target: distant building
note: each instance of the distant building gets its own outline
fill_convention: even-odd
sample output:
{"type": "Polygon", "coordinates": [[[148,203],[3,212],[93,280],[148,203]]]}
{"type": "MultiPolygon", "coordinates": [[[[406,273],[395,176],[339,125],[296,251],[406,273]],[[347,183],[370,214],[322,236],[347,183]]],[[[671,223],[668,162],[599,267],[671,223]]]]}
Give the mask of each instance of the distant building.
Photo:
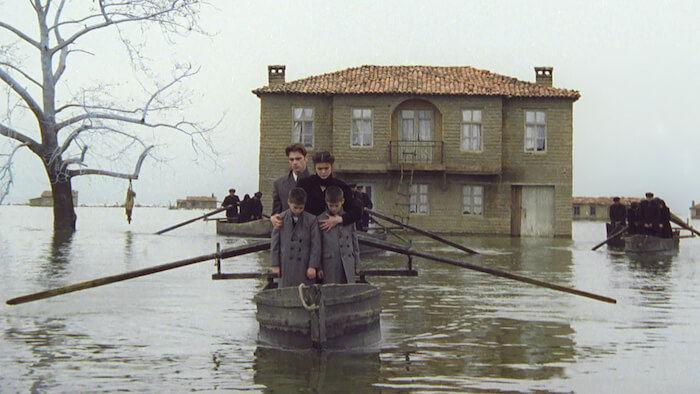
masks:
{"type": "Polygon", "coordinates": [[[218,201],[216,197],[212,194],[211,196],[189,196],[184,199],[177,199],[177,209],[216,209],[218,206],[218,201]]]}
{"type": "Polygon", "coordinates": [[[581,97],[577,91],[552,87],[552,67],[535,67],[535,82],[528,82],[467,66],[449,67],[427,66],[362,66],[287,82],[284,65],[270,65],[268,69],[268,85],[252,91],[260,98],[259,190],[263,192],[263,205],[270,210],[273,180],[289,172],[289,165],[284,155],[284,147],[297,141],[305,144],[311,155],[320,151],[330,151],[335,157],[333,172],[346,182],[358,184],[371,191],[375,210],[426,230],[447,233],[478,233],[522,236],[571,237],[573,103],[581,97]]]}
{"type": "MultiPolygon", "coordinates": [[[[51,191],[43,191],[40,197],[34,198],[29,200],[29,205],[37,207],[53,207],[53,197],[51,191]]],[[[76,190],[72,190],[73,205],[77,207],[78,199],[78,193],[76,190]]]]}
{"type": "MultiPolygon", "coordinates": [[[[609,208],[613,203],[613,197],[572,197],[573,207],[573,220],[592,220],[609,221],[609,208]]],[[[632,202],[640,202],[642,198],[623,197],[619,197],[622,204],[628,207],[630,206],[632,202]]]]}
{"type": "Polygon", "coordinates": [[[700,204],[695,204],[695,201],[692,201],[692,206],[690,207],[691,215],[691,219],[700,219],[700,204]]]}

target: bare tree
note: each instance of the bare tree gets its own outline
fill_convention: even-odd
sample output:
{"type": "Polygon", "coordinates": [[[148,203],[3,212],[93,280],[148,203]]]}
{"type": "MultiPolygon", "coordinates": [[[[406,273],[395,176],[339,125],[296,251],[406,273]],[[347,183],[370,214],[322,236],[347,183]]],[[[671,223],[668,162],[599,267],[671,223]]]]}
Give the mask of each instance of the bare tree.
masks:
{"type": "Polygon", "coordinates": [[[71,190],[71,178],[83,175],[98,175],[137,180],[143,160],[152,153],[154,136],[166,131],[181,133],[188,137],[195,150],[212,147],[209,137],[211,129],[181,118],[178,111],[185,103],[182,92],[184,80],[196,74],[197,70],[188,65],[174,65],[171,75],[165,80],[147,66],[148,57],[144,56],[145,42],[136,42],[127,32],[136,30],[142,38],[147,36],[142,29],[158,28],[169,41],[191,32],[202,32],[197,19],[202,0],[96,0],[79,2],[63,0],[26,0],[27,11],[33,13],[38,29],[24,28],[11,24],[17,15],[0,11],[0,31],[15,41],[0,46],[0,79],[7,89],[6,110],[0,120],[0,134],[10,141],[0,153],[0,203],[14,182],[12,171],[13,156],[22,149],[28,149],[41,159],[53,193],[54,229],[74,231],[76,219],[71,190]],[[94,35],[99,35],[101,44],[123,49],[130,59],[135,77],[127,76],[123,78],[137,81],[143,93],[139,104],[130,93],[125,97],[112,97],[119,89],[101,85],[76,90],[61,80],[70,62],[84,62],[95,54],[87,48],[94,35]],[[27,115],[35,125],[22,130],[13,120],[27,115]],[[132,159],[133,173],[105,168],[118,162],[122,168],[132,159]],[[36,62],[34,68],[22,64],[27,58],[36,62]],[[99,162],[97,167],[88,165],[88,157],[99,162]]]}

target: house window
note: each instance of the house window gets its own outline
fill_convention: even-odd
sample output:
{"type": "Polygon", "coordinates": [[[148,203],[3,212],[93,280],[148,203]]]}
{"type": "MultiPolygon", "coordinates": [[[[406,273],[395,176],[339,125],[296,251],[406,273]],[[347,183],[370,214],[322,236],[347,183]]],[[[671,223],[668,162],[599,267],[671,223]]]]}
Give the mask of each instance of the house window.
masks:
{"type": "Polygon", "coordinates": [[[410,213],[415,214],[429,214],[428,193],[428,184],[412,184],[410,187],[410,213]]]}
{"type": "Polygon", "coordinates": [[[483,151],[482,122],[482,110],[462,110],[461,143],[461,151],[479,152],[483,151]]]}
{"type": "Polygon", "coordinates": [[[589,209],[589,215],[591,216],[595,216],[596,214],[596,208],[594,206],[590,206],[589,209]]]}
{"type": "Polygon", "coordinates": [[[546,147],[546,120],[544,111],[525,111],[525,152],[536,152],[545,151],[546,147]]]}
{"type": "Polygon", "coordinates": [[[576,216],[580,216],[580,206],[574,206],[573,209],[573,215],[576,216]]]}
{"type": "Polygon", "coordinates": [[[293,107],[293,118],[292,143],[300,142],[303,143],[305,147],[313,147],[314,141],[313,127],[314,115],[314,107],[293,107]]]}
{"type": "Polygon", "coordinates": [[[351,140],[351,146],[356,147],[361,147],[363,146],[368,147],[373,145],[373,132],[372,109],[368,109],[352,109],[351,140]]]}
{"type": "Polygon", "coordinates": [[[405,141],[429,141],[433,139],[433,110],[401,110],[401,139],[405,141]]]}
{"type": "Polygon", "coordinates": [[[483,186],[473,185],[463,185],[462,202],[462,213],[465,215],[483,215],[483,198],[484,190],[483,186]]]}

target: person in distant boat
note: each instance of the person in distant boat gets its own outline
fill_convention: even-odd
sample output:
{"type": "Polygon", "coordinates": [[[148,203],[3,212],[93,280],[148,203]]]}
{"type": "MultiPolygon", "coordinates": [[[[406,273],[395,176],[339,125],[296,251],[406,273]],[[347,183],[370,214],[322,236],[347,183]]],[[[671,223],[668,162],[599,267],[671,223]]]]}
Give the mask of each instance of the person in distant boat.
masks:
{"type": "Polygon", "coordinates": [[[251,214],[250,209],[250,203],[251,199],[249,195],[245,194],[243,199],[241,203],[240,204],[240,208],[239,223],[244,223],[250,221],[251,214]]]}
{"type": "Polygon", "coordinates": [[[357,185],[356,189],[360,197],[362,202],[363,208],[362,216],[360,221],[361,225],[359,229],[361,231],[367,231],[369,226],[369,220],[370,216],[367,210],[373,209],[373,204],[369,196],[363,189],[363,185],[357,185]]]}
{"type": "Polygon", "coordinates": [[[658,221],[656,224],[656,228],[657,236],[664,238],[672,238],[672,231],[670,223],[670,209],[666,206],[665,201],[659,198],[655,198],[654,201],[657,205],[659,210],[658,221]]]}
{"type": "Polygon", "coordinates": [[[643,224],[643,220],[639,203],[635,201],[631,203],[630,209],[627,212],[627,216],[628,230],[630,234],[642,234],[644,230],[643,224]]]}
{"type": "Polygon", "coordinates": [[[341,224],[345,225],[352,224],[360,220],[362,212],[362,204],[354,198],[350,189],[346,183],[337,178],[332,175],[332,168],[335,160],[332,154],[326,151],[315,153],[313,157],[314,168],[316,173],[299,181],[297,186],[303,188],[307,194],[307,199],[306,210],[313,215],[318,216],[326,210],[325,193],[326,188],[330,186],[337,186],[342,190],[345,197],[345,201],[343,205],[344,214],[319,221],[320,231],[329,231],[334,227],[341,224]]]}
{"type": "Polygon", "coordinates": [[[263,208],[261,200],[262,192],[258,191],[254,195],[248,203],[249,207],[250,216],[249,221],[262,219],[263,208]]]}
{"type": "MultiPolygon", "coordinates": [[[[355,226],[351,224],[334,226],[330,231],[321,231],[321,262],[318,277],[323,280],[323,284],[338,283],[355,283],[360,267],[360,260],[359,245],[355,226]]],[[[319,221],[344,214],[342,207],[344,202],[344,192],[337,186],[331,185],[325,190],[326,211],[317,217],[319,221]]]]}
{"type": "Polygon", "coordinates": [[[226,207],[226,216],[229,222],[233,222],[235,221],[239,211],[239,206],[240,202],[239,198],[235,193],[235,189],[231,188],[233,189],[229,189],[229,195],[225,197],[222,203],[222,207],[226,207]]]}
{"type": "Polygon", "coordinates": [[[659,222],[659,209],[658,204],[653,202],[654,194],[648,191],[645,195],[645,199],[641,201],[640,206],[643,224],[644,234],[653,236],[656,235],[656,229],[655,225],[659,222]]]}
{"type": "Polygon", "coordinates": [[[613,204],[609,208],[609,214],[610,222],[616,229],[619,228],[621,229],[626,223],[626,205],[622,204],[619,197],[613,197],[613,204]]]}
{"type": "Polygon", "coordinates": [[[293,188],[289,193],[287,200],[288,208],[279,215],[284,225],[279,228],[274,228],[271,235],[270,258],[273,274],[280,276],[279,287],[297,286],[301,284],[312,284],[317,276],[317,271],[320,267],[321,241],[317,220],[315,216],[305,211],[306,193],[302,188],[293,188]]]}
{"type": "Polygon", "coordinates": [[[287,197],[290,190],[296,186],[298,180],[309,176],[310,174],[307,168],[308,154],[304,145],[300,143],[295,143],[285,147],[285,152],[291,168],[288,174],[276,179],[273,184],[273,198],[272,215],[276,215],[289,208],[287,204],[287,197]]]}

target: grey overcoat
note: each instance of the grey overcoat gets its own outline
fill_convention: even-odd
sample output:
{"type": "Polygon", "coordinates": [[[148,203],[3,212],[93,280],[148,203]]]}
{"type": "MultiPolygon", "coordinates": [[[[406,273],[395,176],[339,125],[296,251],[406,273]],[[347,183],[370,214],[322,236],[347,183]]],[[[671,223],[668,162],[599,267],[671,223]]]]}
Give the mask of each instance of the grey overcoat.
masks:
{"type": "Polygon", "coordinates": [[[295,182],[291,169],[288,174],[277,179],[273,183],[273,201],[272,214],[282,213],[281,212],[289,208],[287,202],[288,196],[291,189],[295,187],[298,180],[309,176],[310,174],[306,168],[298,177],[297,181],[295,182]]]}
{"type": "Polygon", "coordinates": [[[292,213],[288,209],[281,213],[283,224],[282,229],[273,229],[271,237],[271,266],[280,266],[281,276],[279,283],[279,287],[297,286],[302,283],[310,284],[314,282],[306,278],[306,270],[310,267],[318,269],[320,265],[320,255],[321,251],[320,236],[317,219],[307,212],[303,212],[295,226],[292,220],[292,213]]]}
{"type": "MultiPolygon", "coordinates": [[[[359,245],[354,223],[347,225],[337,225],[328,232],[321,231],[321,243],[322,247],[321,260],[321,268],[324,272],[323,283],[356,283],[356,278],[355,269],[360,267],[359,245]]],[[[328,213],[325,212],[317,217],[317,220],[324,220],[328,218],[328,213]]]]}

